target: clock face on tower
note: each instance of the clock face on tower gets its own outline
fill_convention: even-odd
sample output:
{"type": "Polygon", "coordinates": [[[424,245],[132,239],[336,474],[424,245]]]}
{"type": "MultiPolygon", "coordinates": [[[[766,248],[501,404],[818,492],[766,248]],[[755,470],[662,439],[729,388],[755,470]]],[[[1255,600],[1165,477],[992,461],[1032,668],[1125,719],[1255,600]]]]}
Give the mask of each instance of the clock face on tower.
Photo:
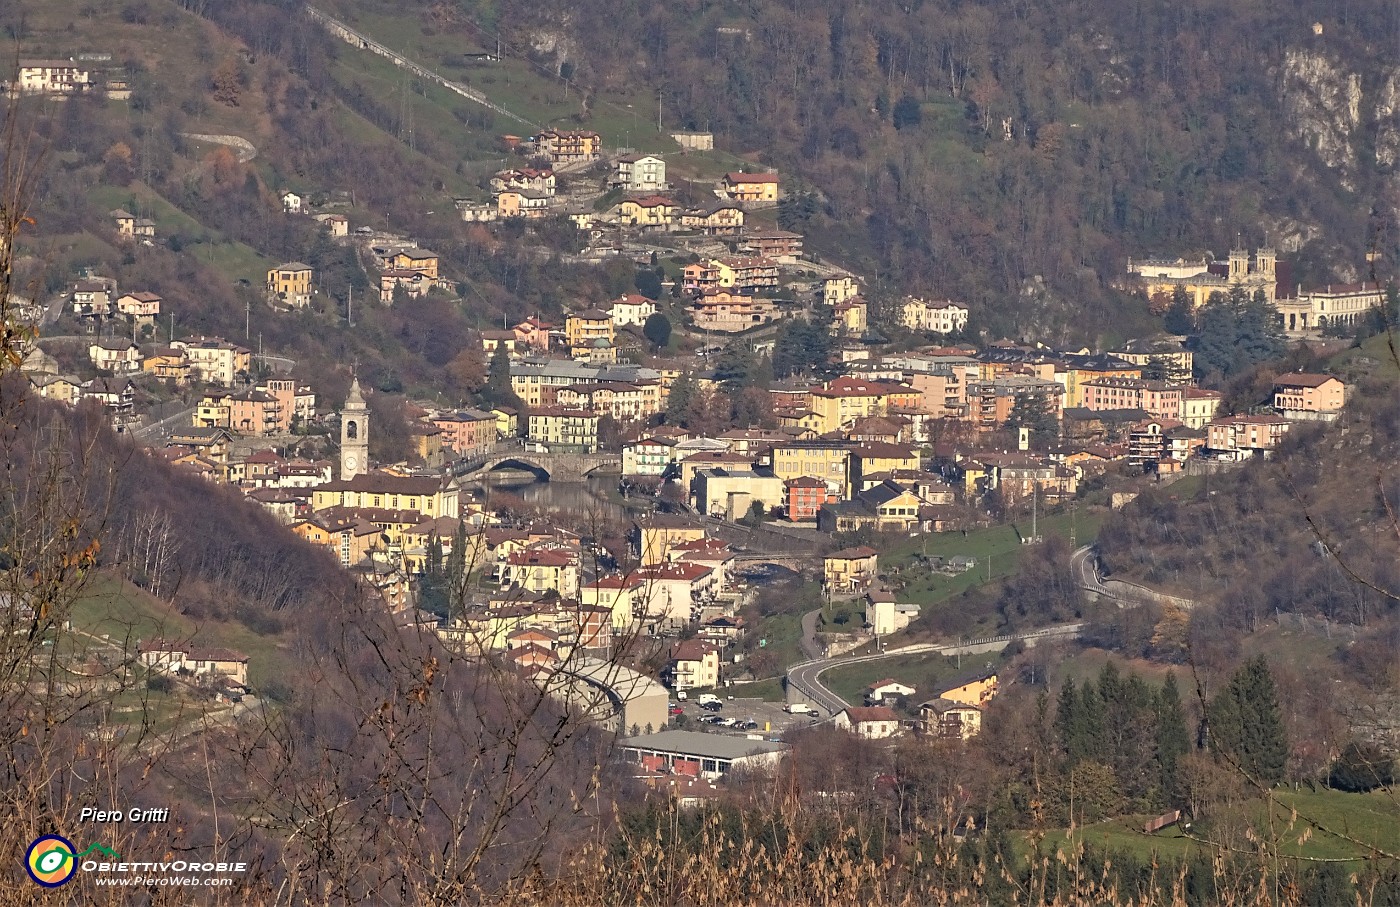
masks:
{"type": "Polygon", "coordinates": [[[355,471],[358,466],[358,459],[353,455],[347,455],[344,460],[345,469],[348,471],[355,471]]]}

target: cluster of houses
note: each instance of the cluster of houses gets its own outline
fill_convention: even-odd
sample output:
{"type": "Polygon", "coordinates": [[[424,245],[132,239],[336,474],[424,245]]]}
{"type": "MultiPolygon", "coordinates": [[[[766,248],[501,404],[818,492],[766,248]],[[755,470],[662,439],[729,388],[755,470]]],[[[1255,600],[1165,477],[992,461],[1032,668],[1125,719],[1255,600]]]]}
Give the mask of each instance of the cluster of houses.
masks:
{"type": "Polygon", "coordinates": [[[998,691],[998,675],[994,673],[980,673],[953,686],[945,688],[934,697],[918,705],[916,719],[902,719],[895,709],[916,695],[916,689],[891,678],[876,681],[864,690],[866,705],[848,708],[836,716],[834,725],[867,740],[889,739],[913,731],[925,737],[939,739],[966,740],[980,733],[982,712],[998,691]]]}

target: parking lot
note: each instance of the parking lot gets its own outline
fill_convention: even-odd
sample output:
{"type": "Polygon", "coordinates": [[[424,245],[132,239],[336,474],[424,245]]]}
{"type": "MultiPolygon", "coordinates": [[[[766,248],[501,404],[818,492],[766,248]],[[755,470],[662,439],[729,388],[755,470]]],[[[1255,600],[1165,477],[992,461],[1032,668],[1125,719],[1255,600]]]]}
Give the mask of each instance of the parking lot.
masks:
{"type": "Polygon", "coordinates": [[[814,718],[826,716],[790,715],[783,711],[783,703],[744,698],[732,699],[724,697],[722,701],[723,708],[716,712],[701,709],[698,703],[693,699],[677,702],[682,709],[686,720],[683,725],[678,724],[673,715],[673,726],[682,726],[689,730],[701,730],[738,735],[753,734],[779,735],[791,728],[810,726],[814,718]],[[748,730],[722,727],[717,725],[701,723],[700,719],[711,715],[739,720],[750,719],[757,723],[757,728],[748,730]]]}

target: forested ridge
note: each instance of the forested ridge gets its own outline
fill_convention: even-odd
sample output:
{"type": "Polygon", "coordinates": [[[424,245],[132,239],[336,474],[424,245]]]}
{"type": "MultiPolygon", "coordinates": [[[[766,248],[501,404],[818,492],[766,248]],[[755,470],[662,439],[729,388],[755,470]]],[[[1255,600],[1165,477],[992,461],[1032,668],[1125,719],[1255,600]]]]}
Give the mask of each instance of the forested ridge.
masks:
{"type": "Polygon", "coordinates": [[[1131,325],[1137,312],[1111,289],[1130,255],[1228,250],[1235,243],[1279,245],[1304,283],[1354,278],[1365,269],[1364,251],[1394,243],[1393,215],[1389,49],[1400,34],[1400,15],[1390,3],[1068,2],[954,2],[947,0],[849,2],[650,3],[460,0],[457,5],[589,92],[644,84],[661,93],[668,126],[714,130],[717,142],[736,152],[753,152],[788,176],[787,190],[815,192],[820,204],[794,211],[788,221],[845,263],[906,289],[960,296],[988,308],[987,324],[997,331],[1055,340],[1084,332],[1086,313],[1131,325]]]}

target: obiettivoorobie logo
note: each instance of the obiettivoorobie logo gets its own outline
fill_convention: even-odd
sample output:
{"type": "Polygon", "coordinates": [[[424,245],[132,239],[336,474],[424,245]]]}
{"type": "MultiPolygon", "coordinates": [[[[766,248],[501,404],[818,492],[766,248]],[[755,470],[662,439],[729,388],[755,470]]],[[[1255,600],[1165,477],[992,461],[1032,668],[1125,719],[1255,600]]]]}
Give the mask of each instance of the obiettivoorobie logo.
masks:
{"type": "Polygon", "coordinates": [[[56,834],[39,836],[30,844],[25,857],[25,869],[34,882],[46,888],[56,888],[66,883],[75,875],[81,858],[93,853],[99,853],[120,861],[120,855],[104,845],[93,843],[79,853],[69,840],[56,834]]]}

